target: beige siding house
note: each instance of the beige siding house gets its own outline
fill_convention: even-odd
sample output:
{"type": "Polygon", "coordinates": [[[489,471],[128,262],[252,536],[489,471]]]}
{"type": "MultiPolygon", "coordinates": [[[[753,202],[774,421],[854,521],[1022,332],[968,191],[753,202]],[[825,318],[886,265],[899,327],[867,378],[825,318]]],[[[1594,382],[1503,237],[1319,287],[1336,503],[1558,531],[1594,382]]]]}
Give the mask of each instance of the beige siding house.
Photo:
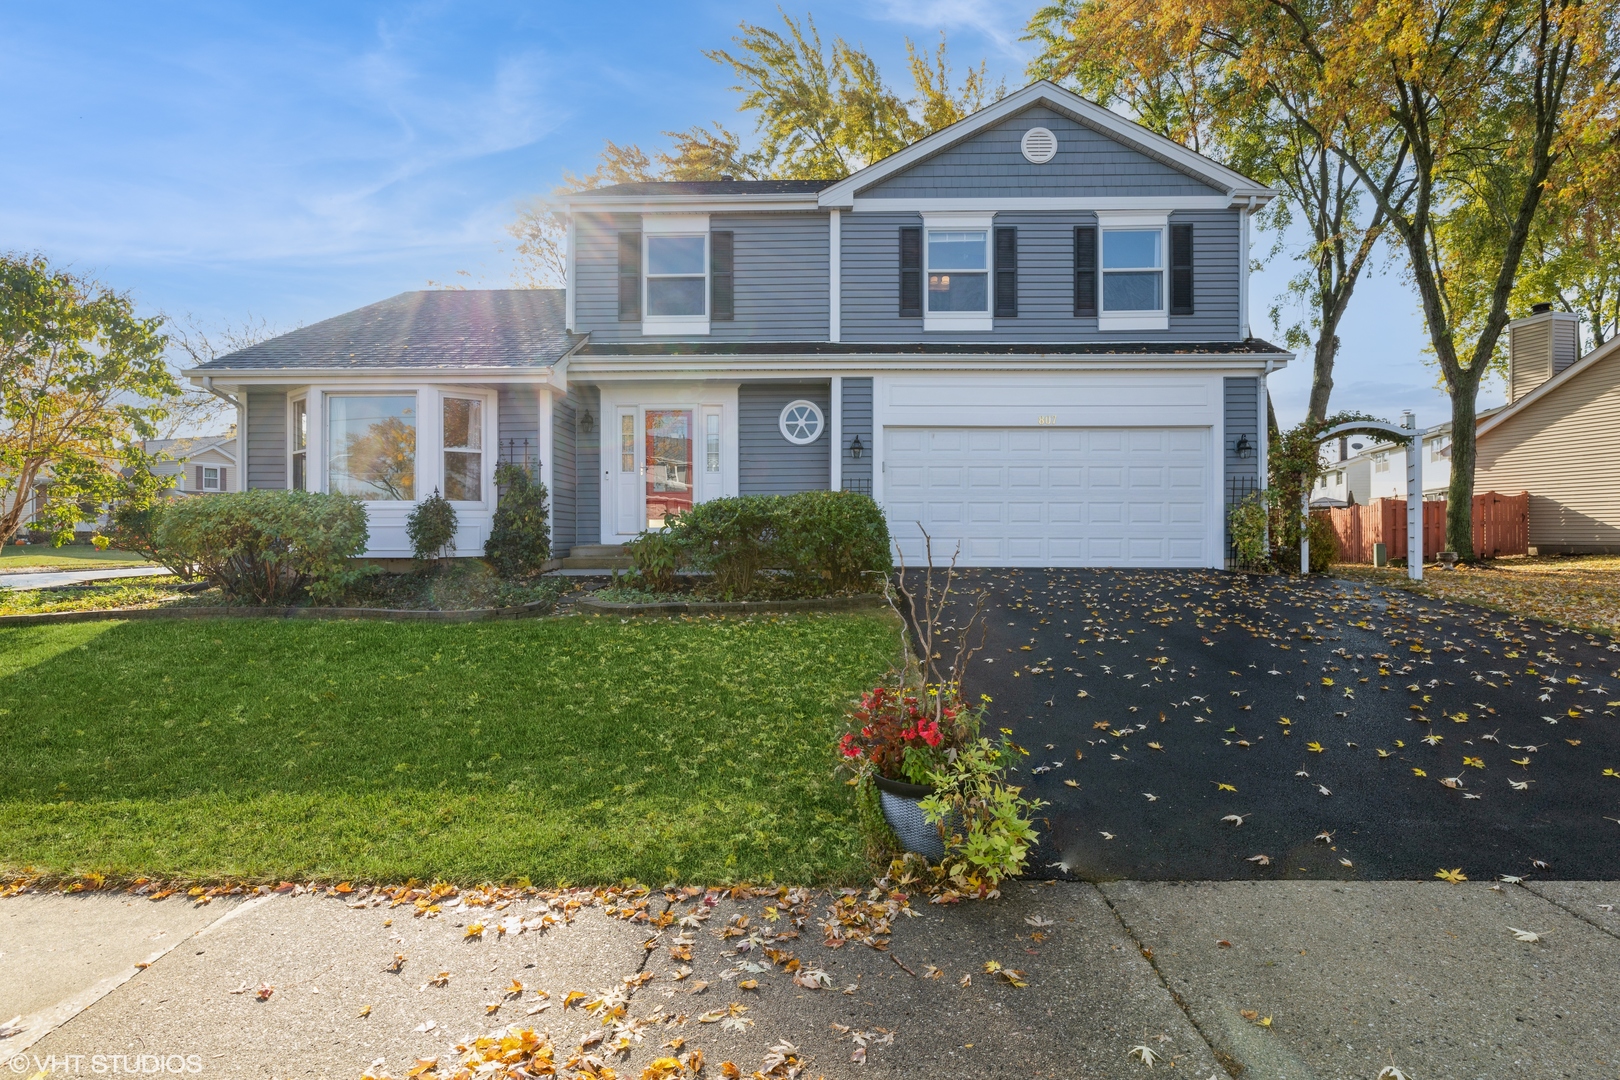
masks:
{"type": "Polygon", "coordinates": [[[1566,313],[1541,310],[1509,326],[1511,401],[1507,407],[1480,422],[1478,433],[1475,491],[1529,492],[1529,543],[1532,553],[1620,553],[1620,339],[1612,340],[1577,359],[1578,321],[1566,313]]]}
{"type": "Polygon", "coordinates": [[[241,489],[235,452],[236,438],[234,431],[219,435],[153,440],[148,440],[145,445],[147,454],[162,454],[166,458],[153,467],[155,474],[178,476],[174,491],[183,494],[210,494],[241,489]]]}

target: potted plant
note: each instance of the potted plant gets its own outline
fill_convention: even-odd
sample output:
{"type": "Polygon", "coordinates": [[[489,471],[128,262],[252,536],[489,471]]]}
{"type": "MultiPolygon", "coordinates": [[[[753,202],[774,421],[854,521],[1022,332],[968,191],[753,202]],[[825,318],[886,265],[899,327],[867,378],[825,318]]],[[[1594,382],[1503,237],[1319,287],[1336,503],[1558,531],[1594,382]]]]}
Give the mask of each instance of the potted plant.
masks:
{"type": "Polygon", "coordinates": [[[843,735],[839,747],[842,758],[876,786],[884,818],[906,849],[939,863],[945,856],[945,842],[937,825],[929,822],[922,809],[923,801],[936,793],[931,778],[948,764],[952,750],[977,735],[979,716],[975,711],[939,702],[938,688],[931,688],[925,699],[940,707],[931,710],[917,694],[882,684],[865,693],[849,715],[851,729],[843,735]]]}

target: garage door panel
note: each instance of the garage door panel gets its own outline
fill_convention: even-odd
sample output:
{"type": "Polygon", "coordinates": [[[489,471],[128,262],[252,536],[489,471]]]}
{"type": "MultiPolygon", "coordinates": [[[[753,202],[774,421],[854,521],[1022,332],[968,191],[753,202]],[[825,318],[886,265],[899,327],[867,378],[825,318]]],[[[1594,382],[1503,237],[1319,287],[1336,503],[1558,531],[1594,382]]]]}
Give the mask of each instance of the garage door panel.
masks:
{"type": "Polygon", "coordinates": [[[963,565],[1086,566],[1203,566],[1209,557],[1213,466],[1209,429],[930,429],[886,428],[883,435],[885,508],[899,553],[913,565],[923,557],[919,522],[933,536],[936,556],[947,559],[959,548],[963,565]]]}

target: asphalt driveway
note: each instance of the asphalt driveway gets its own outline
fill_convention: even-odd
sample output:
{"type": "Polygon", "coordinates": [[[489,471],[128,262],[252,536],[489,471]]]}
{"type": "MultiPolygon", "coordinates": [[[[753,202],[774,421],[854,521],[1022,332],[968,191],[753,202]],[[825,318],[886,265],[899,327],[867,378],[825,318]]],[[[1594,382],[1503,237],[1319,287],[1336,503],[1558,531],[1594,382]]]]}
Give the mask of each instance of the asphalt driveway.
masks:
{"type": "Polygon", "coordinates": [[[1030,751],[1021,772],[1027,791],[1047,801],[1035,874],[1092,879],[1431,879],[1438,871],[1459,869],[1473,881],[1507,874],[1533,878],[1620,879],[1620,649],[1608,640],[1464,605],[1444,603],[1343,581],[1171,571],[997,570],[964,573],[966,590],[988,589],[985,647],[970,665],[965,690],[992,695],[992,717],[1030,751]]]}

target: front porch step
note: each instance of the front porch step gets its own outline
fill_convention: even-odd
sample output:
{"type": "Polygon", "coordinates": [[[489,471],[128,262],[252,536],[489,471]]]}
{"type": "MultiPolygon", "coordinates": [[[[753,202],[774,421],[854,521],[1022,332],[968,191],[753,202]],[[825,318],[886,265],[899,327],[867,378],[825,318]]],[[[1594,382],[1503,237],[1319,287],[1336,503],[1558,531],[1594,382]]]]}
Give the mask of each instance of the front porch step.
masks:
{"type": "Polygon", "coordinates": [[[626,570],[633,569],[633,564],[622,544],[592,544],[590,545],[574,545],[569,551],[569,555],[561,560],[561,568],[573,570],[626,570]]]}

